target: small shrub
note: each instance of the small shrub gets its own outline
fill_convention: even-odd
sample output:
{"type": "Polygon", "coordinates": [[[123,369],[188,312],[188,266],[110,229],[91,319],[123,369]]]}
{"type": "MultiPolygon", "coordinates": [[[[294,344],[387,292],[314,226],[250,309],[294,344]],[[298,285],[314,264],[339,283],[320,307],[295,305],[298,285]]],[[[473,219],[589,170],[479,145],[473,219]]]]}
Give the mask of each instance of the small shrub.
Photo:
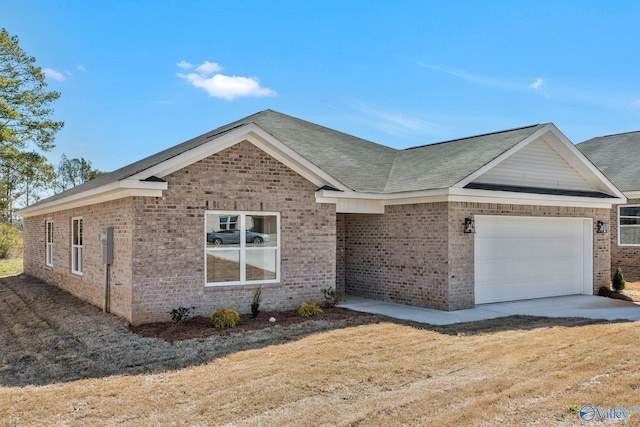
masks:
{"type": "Polygon", "coordinates": [[[260,286],[258,288],[254,294],[253,300],[251,304],[251,308],[252,318],[256,318],[260,312],[259,308],[261,301],[262,290],[260,286]]]}
{"type": "Polygon", "coordinates": [[[20,230],[13,225],[8,223],[0,223],[0,258],[4,259],[8,258],[21,256],[23,243],[22,234],[20,230]]]}
{"type": "Polygon", "coordinates": [[[315,304],[302,303],[298,311],[298,314],[302,317],[310,317],[318,315],[323,313],[323,310],[315,304]]]}
{"type": "Polygon", "coordinates": [[[579,409],[578,405],[574,404],[568,404],[563,408],[565,412],[578,412],[579,410],[579,409]]]}
{"type": "Polygon", "coordinates": [[[614,292],[619,293],[625,288],[625,281],[622,273],[620,267],[618,267],[612,278],[612,287],[614,291],[614,292]]]}
{"type": "Polygon", "coordinates": [[[322,288],[321,291],[323,295],[324,301],[324,307],[329,308],[335,307],[339,302],[343,300],[343,294],[334,288],[322,288]]]}
{"type": "Polygon", "coordinates": [[[239,324],[240,320],[240,315],[236,310],[232,309],[220,308],[211,314],[210,319],[212,325],[216,328],[222,329],[223,328],[234,328],[239,324]]]}
{"type": "Polygon", "coordinates": [[[177,323],[182,322],[188,320],[191,316],[190,311],[196,307],[179,307],[171,310],[169,314],[170,314],[172,322],[177,323]]]}

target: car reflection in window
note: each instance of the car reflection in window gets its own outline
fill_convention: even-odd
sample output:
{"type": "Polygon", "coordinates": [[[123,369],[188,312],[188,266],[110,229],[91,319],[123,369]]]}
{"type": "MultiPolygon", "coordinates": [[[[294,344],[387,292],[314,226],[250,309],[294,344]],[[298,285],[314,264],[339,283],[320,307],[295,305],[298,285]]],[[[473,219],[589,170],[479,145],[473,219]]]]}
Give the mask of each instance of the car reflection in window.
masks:
{"type": "MultiPolygon", "coordinates": [[[[207,233],[207,242],[214,245],[233,244],[240,244],[240,230],[236,229],[231,230],[221,230],[207,233]]],[[[271,241],[271,235],[259,233],[246,230],[246,243],[252,243],[256,244],[271,241]]]]}

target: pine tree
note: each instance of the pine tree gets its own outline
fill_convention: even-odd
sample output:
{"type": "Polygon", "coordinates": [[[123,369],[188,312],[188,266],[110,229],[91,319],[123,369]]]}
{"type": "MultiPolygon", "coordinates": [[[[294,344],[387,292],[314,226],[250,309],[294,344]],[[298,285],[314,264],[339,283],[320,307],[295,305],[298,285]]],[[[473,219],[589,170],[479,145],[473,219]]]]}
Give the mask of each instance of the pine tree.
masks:
{"type": "Polygon", "coordinates": [[[621,270],[620,267],[618,267],[612,278],[612,287],[615,292],[619,293],[623,291],[625,287],[625,281],[621,270]]]}

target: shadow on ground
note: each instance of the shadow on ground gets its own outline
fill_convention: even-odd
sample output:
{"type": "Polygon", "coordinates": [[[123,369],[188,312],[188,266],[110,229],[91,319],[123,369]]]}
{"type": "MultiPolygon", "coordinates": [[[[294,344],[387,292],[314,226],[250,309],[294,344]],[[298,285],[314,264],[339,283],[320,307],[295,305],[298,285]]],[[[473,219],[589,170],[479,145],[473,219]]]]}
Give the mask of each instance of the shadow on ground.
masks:
{"type": "Polygon", "coordinates": [[[286,326],[273,327],[266,330],[248,331],[230,335],[188,340],[171,343],[158,339],[140,337],[130,332],[126,321],[113,315],[104,313],[98,308],[82,301],[66,292],[25,275],[0,278],[0,386],[42,385],[117,375],[133,375],[179,369],[204,363],[232,353],[290,342],[318,332],[354,326],[384,322],[392,322],[449,335],[471,335],[517,329],[526,330],[557,326],[580,326],[607,322],[577,318],[564,319],[522,316],[514,316],[497,319],[442,326],[435,326],[397,320],[382,316],[363,315],[341,320],[317,320],[286,326]]]}

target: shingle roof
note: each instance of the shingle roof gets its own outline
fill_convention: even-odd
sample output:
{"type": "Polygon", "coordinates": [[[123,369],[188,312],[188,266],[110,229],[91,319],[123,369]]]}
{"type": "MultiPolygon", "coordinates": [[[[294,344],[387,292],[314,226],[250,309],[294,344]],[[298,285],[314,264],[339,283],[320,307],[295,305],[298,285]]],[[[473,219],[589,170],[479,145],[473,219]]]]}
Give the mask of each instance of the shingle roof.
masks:
{"type": "Polygon", "coordinates": [[[604,174],[623,192],[640,190],[640,131],[598,137],[585,141],[575,146],[604,174]]]}
{"type": "Polygon", "coordinates": [[[234,129],[253,123],[352,190],[367,193],[390,193],[445,188],[452,186],[545,126],[537,125],[401,150],[397,150],[271,110],[265,110],[219,128],[182,143],[37,203],[49,202],[127,178],[206,143],[234,129]]]}

